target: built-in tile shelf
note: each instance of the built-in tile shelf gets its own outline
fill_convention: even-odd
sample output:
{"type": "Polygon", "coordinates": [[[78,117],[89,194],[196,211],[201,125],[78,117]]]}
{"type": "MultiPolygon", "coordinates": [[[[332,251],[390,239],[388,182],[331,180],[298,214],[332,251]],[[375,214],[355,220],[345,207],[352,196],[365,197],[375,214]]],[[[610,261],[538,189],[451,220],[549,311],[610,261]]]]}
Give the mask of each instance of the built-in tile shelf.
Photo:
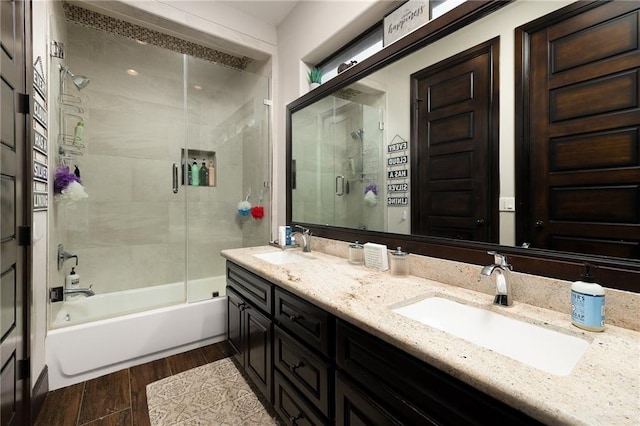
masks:
{"type": "Polygon", "coordinates": [[[182,168],[181,185],[208,187],[215,187],[217,182],[216,175],[217,166],[216,162],[217,160],[215,151],[198,150],[181,148],[182,168]],[[192,174],[194,161],[196,163],[199,175],[195,182],[192,174]],[[206,169],[206,173],[201,171],[204,166],[206,169]]]}

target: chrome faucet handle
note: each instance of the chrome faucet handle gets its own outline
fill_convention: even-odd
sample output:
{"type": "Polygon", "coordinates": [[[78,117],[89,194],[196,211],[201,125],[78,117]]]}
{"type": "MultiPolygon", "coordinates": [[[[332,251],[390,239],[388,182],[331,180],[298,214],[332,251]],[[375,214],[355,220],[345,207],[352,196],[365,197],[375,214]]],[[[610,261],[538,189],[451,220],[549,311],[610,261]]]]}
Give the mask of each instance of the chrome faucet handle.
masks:
{"type": "Polygon", "coordinates": [[[295,225],[295,227],[301,229],[303,234],[308,235],[310,235],[310,229],[302,226],[300,225],[295,225]]]}
{"type": "Polygon", "coordinates": [[[62,270],[63,265],[65,261],[69,259],[74,258],[76,259],[76,266],[78,266],[78,256],[70,253],[64,250],[64,248],[63,244],[58,244],[57,259],[57,267],[58,271],[62,270]]]}
{"type": "Polygon", "coordinates": [[[507,268],[510,270],[514,269],[512,265],[508,263],[508,259],[506,255],[501,254],[495,251],[489,251],[486,253],[494,256],[494,264],[499,266],[503,268],[507,268]]]}

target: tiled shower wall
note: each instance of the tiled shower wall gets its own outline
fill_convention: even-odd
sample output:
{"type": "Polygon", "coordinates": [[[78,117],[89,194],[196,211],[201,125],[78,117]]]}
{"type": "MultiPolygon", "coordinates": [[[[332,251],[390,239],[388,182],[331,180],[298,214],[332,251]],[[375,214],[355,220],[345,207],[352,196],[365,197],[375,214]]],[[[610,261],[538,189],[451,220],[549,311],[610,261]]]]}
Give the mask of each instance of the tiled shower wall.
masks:
{"type": "MultiPolygon", "coordinates": [[[[102,293],[185,280],[185,264],[189,280],[224,274],[224,262],[219,255],[220,249],[265,243],[269,236],[269,219],[241,221],[235,206],[252,188],[250,201],[256,204],[264,181],[269,181],[268,114],[262,100],[268,96],[267,79],[192,57],[185,59],[179,53],[68,22],[65,64],[75,73],[90,77],[91,83],[79,93],[69,82],[66,91],[81,97],[84,114],[84,155],[76,159],[89,198],[70,205],[57,205],[57,220],[65,227],[66,247],[80,256],[81,286],[92,284],[97,293],[102,293]],[[181,187],[176,195],[172,192],[171,169],[173,163],[181,164],[181,149],[215,150],[217,163],[217,187],[181,187]],[[127,69],[136,69],[138,76],[127,75],[127,69]]],[[[270,195],[265,191],[263,201],[268,213],[270,195]]],[[[72,123],[64,132],[73,132],[72,123]]]]}

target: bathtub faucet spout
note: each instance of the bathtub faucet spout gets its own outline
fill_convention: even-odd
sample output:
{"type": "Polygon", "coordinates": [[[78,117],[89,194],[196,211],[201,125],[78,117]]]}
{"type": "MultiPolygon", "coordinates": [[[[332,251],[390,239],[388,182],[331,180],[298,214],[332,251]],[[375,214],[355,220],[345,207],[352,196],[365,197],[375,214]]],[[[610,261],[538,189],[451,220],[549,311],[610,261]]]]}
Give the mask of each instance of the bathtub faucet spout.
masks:
{"type": "Polygon", "coordinates": [[[92,289],[92,285],[88,287],[90,288],[65,289],[64,292],[65,295],[69,295],[82,294],[86,296],[87,297],[93,296],[96,294],[95,293],[92,289]]]}

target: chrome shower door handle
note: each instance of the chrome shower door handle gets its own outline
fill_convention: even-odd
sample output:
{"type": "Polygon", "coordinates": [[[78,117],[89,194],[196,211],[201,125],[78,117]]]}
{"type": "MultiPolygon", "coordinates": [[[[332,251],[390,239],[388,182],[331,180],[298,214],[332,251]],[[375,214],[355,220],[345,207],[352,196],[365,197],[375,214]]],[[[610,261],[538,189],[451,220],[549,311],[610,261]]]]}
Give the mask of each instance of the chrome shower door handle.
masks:
{"type": "Polygon", "coordinates": [[[174,194],[178,193],[179,188],[178,179],[178,167],[176,163],[173,163],[172,168],[172,174],[173,192],[174,194]]]}
{"type": "Polygon", "coordinates": [[[344,190],[345,180],[344,176],[340,175],[337,175],[335,181],[336,191],[336,195],[341,196],[344,194],[344,190]]]}

